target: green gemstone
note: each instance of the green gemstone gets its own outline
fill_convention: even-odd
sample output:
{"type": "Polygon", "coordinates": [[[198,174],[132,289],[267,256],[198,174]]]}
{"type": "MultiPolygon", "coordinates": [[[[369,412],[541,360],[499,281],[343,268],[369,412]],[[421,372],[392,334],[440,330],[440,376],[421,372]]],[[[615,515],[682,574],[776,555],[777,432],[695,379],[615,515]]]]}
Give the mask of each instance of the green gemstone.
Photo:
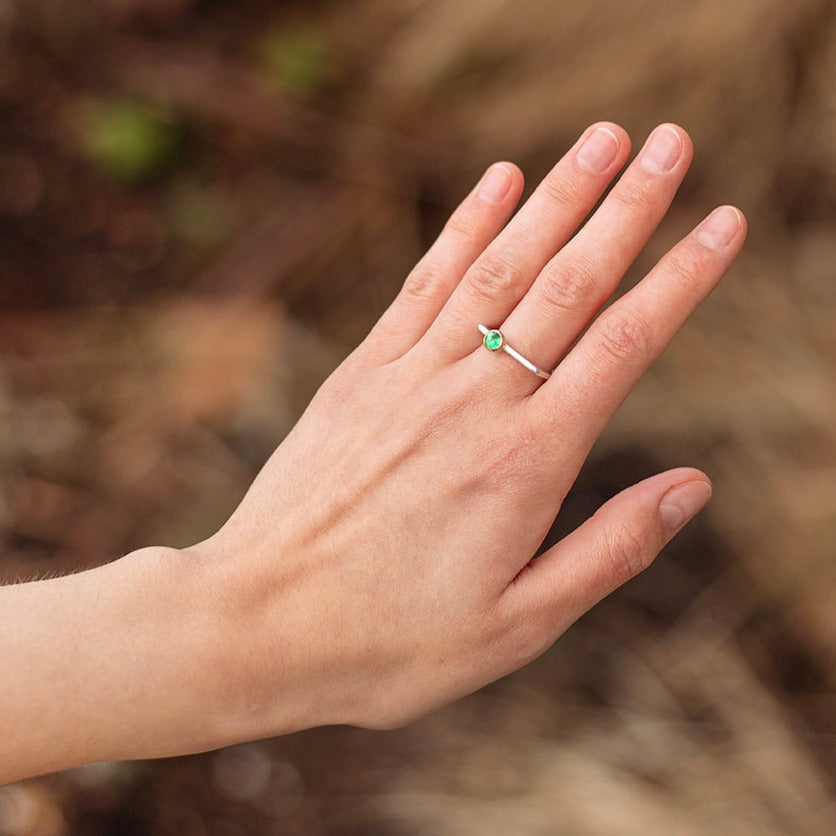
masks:
{"type": "Polygon", "coordinates": [[[494,329],[485,334],[483,342],[486,348],[492,351],[497,351],[502,347],[504,340],[503,336],[499,330],[494,329]]]}

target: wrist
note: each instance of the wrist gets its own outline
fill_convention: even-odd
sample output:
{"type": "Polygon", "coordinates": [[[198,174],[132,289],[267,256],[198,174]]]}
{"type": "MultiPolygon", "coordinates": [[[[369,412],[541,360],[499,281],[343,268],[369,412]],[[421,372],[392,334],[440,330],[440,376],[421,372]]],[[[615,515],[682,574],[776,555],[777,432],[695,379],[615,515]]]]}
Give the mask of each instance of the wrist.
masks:
{"type": "Polygon", "coordinates": [[[92,645],[100,641],[103,672],[108,678],[102,689],[108,700],[104,715],[113,726],[106,739],[112,745],[95,759],[127,759],[165,757],[203,751],[222,745],[223,728],[214,689],[215,626],[187,551],[164,547],[146,547],[93,571],[86,588],[99,606],[99,613],[91,613],[88,622],[98,635],[86,639],[92,645]]]}
{"type": "Polygon", "coordinates": [[[247,547],[243,541],[224,530],[220,534],[177,553],[175,574],[188,593],[190,617],[194,624],[195,658],[200,660],[199,680],[212,741],[206,748],[214,748],[238,742],[289,733],[338,720],[316,695],[327,693],[327,688],[317,688],[308,655],[311,636],[305,636],[300,622],[311,618],[311,602],[296,595],[293,579],[282,576],[280,566],[287,563],[287,550],[273,542],[267,555],[259,555],[260,549],[247,547]]]}
{"type": "Polygon", "coordinates": [[[142,608],[142,621],[136,628],[140,657],[130,662],[144,672],[153,687],[137,695],[137,706],[145,705],[152,720],[145,737],[145,751],[129,756],[147,758],[186,754],[217,748],[230,742],[224,698],[227,685],[221,666],[224,656],[224,633],[219,614],[221,609],[211,591],[207,568],[191,549],[152,547],[133,552],[115,563],[126,587],[131,589],[130,601],[124,603],[130,619],[135,617],[134,601],[142,608]]]}

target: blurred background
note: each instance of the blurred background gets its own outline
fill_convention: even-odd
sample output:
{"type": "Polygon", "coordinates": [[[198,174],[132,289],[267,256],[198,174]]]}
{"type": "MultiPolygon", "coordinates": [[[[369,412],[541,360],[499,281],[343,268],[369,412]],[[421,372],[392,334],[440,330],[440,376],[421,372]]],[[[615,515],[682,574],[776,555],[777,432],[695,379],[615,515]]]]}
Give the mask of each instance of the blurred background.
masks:
{"type": "Polygon", "coordinates": [[[836,832],[836,432],[836,234],[836,5],[830,0],[585,0],[382,0],[271,2],[264,0],[0,0],[0,579],[42,576],[98,564],[145,544],[188,545],[214,532],[330,370],[362,338],[455,205],[494,159],[512,159],[534,185],[590,122],[611,118],[628,128],[637,149],[655,123],[675,120],[693,136],[697,157],[670,215],[624,282],[628,286],[715,204],[736,203],[750,218],[750,242],[730,274],[633,394],[598,445],[558,520],[558,533],[574,526],[614,492],[660,469],[690,463],[714,478],[715,500],[646,573],[600,605],[532,666],[405,730],[388,733],[329,728],[168,762],[101,764],[0,789],[0,834],[335,834],[490,836],[565,834],[822,834],[836,832]]]}

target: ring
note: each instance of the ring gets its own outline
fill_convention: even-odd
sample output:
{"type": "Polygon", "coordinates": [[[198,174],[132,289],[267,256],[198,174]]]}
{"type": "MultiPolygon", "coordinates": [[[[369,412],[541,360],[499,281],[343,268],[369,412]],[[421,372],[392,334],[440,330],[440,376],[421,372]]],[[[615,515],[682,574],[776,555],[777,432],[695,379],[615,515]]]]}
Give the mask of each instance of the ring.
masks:
{"type": "Polygon", "coordinates": [[[489,329],[485,326],[479,323],[478,328],[483,335],[483,344],[489,351],[494,352],[502,349],[527,369],[541,378],[546,379],[550,378],[550,373],[541,369],[520,354],[505,342],[504,336],[499,329],[489,329]]]}

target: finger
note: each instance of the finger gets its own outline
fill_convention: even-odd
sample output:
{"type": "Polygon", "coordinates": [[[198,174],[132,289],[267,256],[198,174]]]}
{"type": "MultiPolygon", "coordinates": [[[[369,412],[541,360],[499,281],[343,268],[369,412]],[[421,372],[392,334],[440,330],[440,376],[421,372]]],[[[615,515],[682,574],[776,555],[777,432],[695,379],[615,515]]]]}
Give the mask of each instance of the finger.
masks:
{"type": "MultiPolygon", "coordinates": [[[[543,368],[551,370],[614,291],[624,274],[645,245],[664,216],[692,160],[693,148],[687,133],[679,127],[666,124],[656,128],[637,157],[592,217],[577,234],[544,268],[529,291],[501,327],[511,344],[523,344],[525,355],[533,358],[543,368]]],[[[520,379],[534,386],[538,383],[520,375],[520,379]]]]}
{"type": "Polygon", "coordinates": [[[425,332],[435,318],[466,271],[500,231],[510,216],[520,197],[523,187],[523,175],[515,165],[507,162],[492,164],[478,184],[453,213],[435,242],[410,273],[396,298],[377,323],[367,339],[367,345],[377,362],[387,363],[405,354],[425,332]]]}
{"type": "Polygon", "coordinates": [[[527,291],[544,265],[569,238],[591,210],[629,153],[629,138],[623,129],[612,123],[600,123],[590,127],[540,184],[511,222],[472,265],[427,333],[426,339],[429,348],[442,362],[457,359],[468,354],[478,342],[477,324],[481,322],[490,327],[502,322],[527,291]]]}
{"type": "Polygon", "coordinates": [[[529,563],[505,591],[511,611],[529,619],[546,647],[571,624],[596,603],[649,566],[667,542],[704,507],[710,498],[712,489],[710,481],[700,470],[681,468],[651,477],[623,491],[607,502],[586,522],[542,555],[529,563]]]}
{"type": "Polygon", "coordinates": [[[561,363],[546,383],[536,390],[528,402],[534,423],[543,431],[565,433],[577,441],[578,466],[636,382],[660,354],[686,320],[719,282],[742,247],[746,230],[745,218],[737,208],[725,206],[715,210],[690,234],[663,257],[645,278],[599,316],[561,363]]]}

